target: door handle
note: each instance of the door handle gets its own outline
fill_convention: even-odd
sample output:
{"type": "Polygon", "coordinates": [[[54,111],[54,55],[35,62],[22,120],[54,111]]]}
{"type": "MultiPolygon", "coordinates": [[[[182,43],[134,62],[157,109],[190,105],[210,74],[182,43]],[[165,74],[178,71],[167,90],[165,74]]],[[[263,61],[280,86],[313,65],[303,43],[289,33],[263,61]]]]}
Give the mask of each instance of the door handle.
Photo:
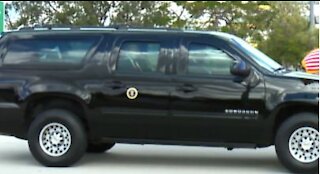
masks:
{"type": "Polygon", "coordinates": [[[197,90],[197,88],[192,85],[184,85],[177,87],[178,92],[179,91],[186,92],[193,92],[197,90]]]}

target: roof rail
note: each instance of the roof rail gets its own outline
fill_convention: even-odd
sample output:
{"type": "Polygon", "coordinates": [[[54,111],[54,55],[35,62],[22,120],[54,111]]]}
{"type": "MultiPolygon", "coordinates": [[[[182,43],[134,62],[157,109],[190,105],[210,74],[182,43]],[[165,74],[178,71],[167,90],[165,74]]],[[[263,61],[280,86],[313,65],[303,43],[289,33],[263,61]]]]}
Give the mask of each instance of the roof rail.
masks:
{"type": "Polygon", "coordinates": [[[28,27],[22,26],[17,29],[17,31],[39,31],[56,30],[116,30],[115,28],[109,27],[91,26],[82,26],[66,25],[35,25],[31,26],[26,26],[28,27]]]}
{"type": "Polygon", "coordinates": [[[71,30],[77,30],[96,31],[102,31],[100,30],[107,31],[119,30],[136,31],[142,31],[140,30],[146,31],[144,30],[153,31],[160,31],[158,30],[165,31],[181,31],[181,29],[165,27],[146,27],[140,26],[120,25],[100,26],[84,26],[64,25],[43,25],[35,24],[31,26],[21,26],[16,30],[14,31],[44,31],[53,30],[57,31],[62,30],[60,31],[71,30]]]}
{"type": "Polygon", "coordinates": [[[182,30],[177,28],[163,27],[148,27],[142,26],[126,25],[116,25],[114,26],[118,29],[136,30],[163,30],[170,31],[168,30],[172,31],[170,30],[176,31],[180,31],[182,30]]]}

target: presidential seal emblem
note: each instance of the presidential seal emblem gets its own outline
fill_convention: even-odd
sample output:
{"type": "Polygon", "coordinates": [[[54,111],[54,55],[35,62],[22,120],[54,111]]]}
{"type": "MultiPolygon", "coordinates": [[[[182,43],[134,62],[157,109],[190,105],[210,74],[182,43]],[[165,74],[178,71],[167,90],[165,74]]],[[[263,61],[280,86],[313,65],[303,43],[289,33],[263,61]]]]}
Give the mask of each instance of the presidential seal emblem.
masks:
{"type": "Polygon", "coordinates": [[[133,99],[137,98],[138,94],[138,90],[136,88],[132,87],[130,88],[128,88],[126,94],[129,99],[133,99]]]}

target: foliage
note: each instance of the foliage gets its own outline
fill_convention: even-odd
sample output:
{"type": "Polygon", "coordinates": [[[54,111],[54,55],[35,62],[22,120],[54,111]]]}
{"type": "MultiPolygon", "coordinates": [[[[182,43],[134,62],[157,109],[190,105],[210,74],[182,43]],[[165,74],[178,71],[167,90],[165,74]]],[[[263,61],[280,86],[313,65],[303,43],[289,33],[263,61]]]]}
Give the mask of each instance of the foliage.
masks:
{"type": "Polygon", "coordinates": [[[275,7],[278,12],[271,22],[270,27],[270,31],[268,37],[265,41],[260,43],[259,48],[282,64],[293,64],[297,65],[306,54],[319,46],[319,30],[313,28],[309,28],[309,24],[307,19],[301,15],[301,8],[298,4],[294,4],[289,2],[284,2],[280,3],[277,3],[275,7]]]}

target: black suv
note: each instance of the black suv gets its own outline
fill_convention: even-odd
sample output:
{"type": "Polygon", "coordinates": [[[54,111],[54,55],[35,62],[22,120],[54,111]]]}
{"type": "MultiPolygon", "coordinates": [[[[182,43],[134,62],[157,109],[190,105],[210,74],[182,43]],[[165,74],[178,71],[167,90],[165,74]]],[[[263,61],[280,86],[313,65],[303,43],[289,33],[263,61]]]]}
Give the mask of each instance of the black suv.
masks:
{"type": "Polygon", "coordinates": [[[34,157],[45,166],[69,166],[75,163],[87,152],[103,152],[111,148],[117,143],[190,145],[224,147],[229,149],[246,147],[259,148],[275,145],[277,154],[282,164],[294,172],[310,173],[318,171],[319,153],[319,77],[301,72],[289,71],[267,56],[236,36],[219,32],[190,31],[158,28],[153,29],[133,28],[91,27],[69,27],[61,28],[41,27],[27,27],[4,33],[0,41],[0,132],[6,135],[11,135],[28,141],[30,150],[34,157]]]}

